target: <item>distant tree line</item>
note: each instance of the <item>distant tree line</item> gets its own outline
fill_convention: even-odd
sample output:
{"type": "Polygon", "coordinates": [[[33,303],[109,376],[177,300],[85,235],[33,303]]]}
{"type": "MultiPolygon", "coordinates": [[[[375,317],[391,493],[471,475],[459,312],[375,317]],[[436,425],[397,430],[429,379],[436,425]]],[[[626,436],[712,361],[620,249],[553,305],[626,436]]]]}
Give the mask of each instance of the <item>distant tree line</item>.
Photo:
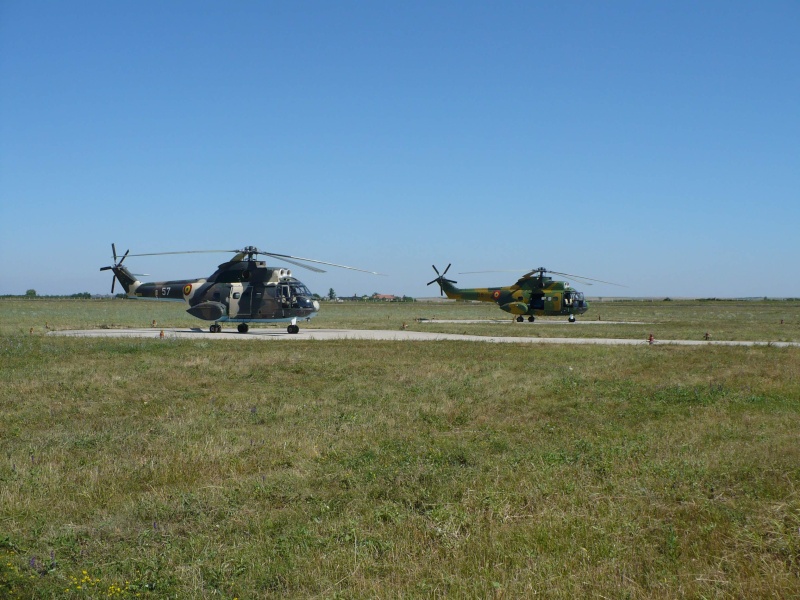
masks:
{"type": "Polygon", "coordinates": [[[58,298],[81,299],[90,299],[94,296],[88,292],[84,292],[66,295],[67,294],[53,295],[39,295],[35,289],[28,289],[24,295],[13,294],[9,294],[1,296],[0,297],[9,298],[27,298],[31,299],[40,298],[58,298]]]}
{"type": "Polygon", "coordinates": [[[388,297],[375,291],[372,295],[363,295],[355,294],[352,296],[342,297],[337,294],[333,288],[330,288],[326,296],[321,297],[317,294],[313,294],[313,298],[317,300],[336,302],[416,302],[415,298],[404,295],[402,297],[396,296],[388,297]]]}

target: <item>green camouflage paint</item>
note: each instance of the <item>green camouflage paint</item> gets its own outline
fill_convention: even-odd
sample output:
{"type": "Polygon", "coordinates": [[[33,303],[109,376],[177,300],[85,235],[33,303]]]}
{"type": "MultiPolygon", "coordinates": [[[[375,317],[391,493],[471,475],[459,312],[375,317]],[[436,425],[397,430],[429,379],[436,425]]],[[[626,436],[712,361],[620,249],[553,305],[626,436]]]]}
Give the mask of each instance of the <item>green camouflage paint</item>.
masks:
{"type": "Polygon", "coordinates": [[[573,288],[563,281],[554,280],[541,274],[534,276],[529,274],[519,279],[514,285],[503,287],[475,288],[458,288],[442,274],[433,281],[439,284],[442,291],[448,298],[467,301],[491,302],[497,304],[500,309],[519,317],[526,315],[533,316],[569,316],[572,321],[575,315],[584,314],[588,309],[588,303],[585,299],[583,293],[573,288]]]}

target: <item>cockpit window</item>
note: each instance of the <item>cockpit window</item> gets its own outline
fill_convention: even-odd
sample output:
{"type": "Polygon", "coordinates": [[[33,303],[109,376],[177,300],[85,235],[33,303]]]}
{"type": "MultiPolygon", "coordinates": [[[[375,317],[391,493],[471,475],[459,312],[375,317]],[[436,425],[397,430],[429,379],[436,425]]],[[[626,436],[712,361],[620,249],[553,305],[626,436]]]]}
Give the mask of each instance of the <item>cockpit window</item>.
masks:
{"type": "Polygon", "coordinates": [[[290,287],[292,287],[292,295],[297,296],[305,296],[310,297],[311,293],[305,285],[301,284],[294,284],[290,287]]]}

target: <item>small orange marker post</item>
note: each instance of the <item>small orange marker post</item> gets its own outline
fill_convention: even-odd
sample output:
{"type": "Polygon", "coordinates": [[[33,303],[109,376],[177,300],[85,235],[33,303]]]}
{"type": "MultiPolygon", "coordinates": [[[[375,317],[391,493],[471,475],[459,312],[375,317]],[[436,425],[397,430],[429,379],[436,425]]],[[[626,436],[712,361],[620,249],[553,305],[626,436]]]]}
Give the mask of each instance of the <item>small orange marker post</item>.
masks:
{"type": "Polygon", "coordinates": [[[164,332],[162,329],[160,332],[160,338],[164,339],[164,332]]]}
{"type": "Polygon", "coordinates": [[[647,341],[651,346],[654,342],[654,337],[652,333],[650,333],[647,341]]]}

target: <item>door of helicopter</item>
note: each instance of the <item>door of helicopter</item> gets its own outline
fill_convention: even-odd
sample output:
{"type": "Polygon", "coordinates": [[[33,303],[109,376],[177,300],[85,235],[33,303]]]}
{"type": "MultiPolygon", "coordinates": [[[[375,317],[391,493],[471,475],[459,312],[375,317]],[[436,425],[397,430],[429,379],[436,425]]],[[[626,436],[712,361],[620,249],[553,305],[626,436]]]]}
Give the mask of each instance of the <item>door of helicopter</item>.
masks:
{"type": "Polygon", "coordinates": [[[553,310],[556,311],[560,312],[562,307],[562,295],[559,293],[554,293],[552,297],[553,306],[553,310]]]}
{"type": "MultiPolygon", "coordinates": [[[[244,284],[242,289],[240,298],[238,298],[238,317],[245,318],[253,316],[254,290],[254,286],[251,284],[244,284]]],[[[241,285],[240,283],[235,285],[241,285]]]]}
{"type": "Polygon", "coordinates": [[[532,294],[530,304],[530,308],[536,310],[544,310],[544,294],[540,292],[532,294]]]}
{"type": "MultiPolygon", "coordinates": [[[[232,318],[245,318],[250,316],[251,312],[252,294],[250,293],[245,294],[244,286],[240,283],[233,283],[229,284],[225,284],[228,289],[227,299],[226,303],[228,306],[228,315],[232,318]]],[[[248,285],[248,293],[250,287],[248,285]]]]}
{"type": "Polygon", "coordinates": [[[279,287],[279,298],[280,304],[284,312],[284,316],[290,316],[292,305],[292,294],[291,287],[287,284],[281,284],[279,287]]]}

